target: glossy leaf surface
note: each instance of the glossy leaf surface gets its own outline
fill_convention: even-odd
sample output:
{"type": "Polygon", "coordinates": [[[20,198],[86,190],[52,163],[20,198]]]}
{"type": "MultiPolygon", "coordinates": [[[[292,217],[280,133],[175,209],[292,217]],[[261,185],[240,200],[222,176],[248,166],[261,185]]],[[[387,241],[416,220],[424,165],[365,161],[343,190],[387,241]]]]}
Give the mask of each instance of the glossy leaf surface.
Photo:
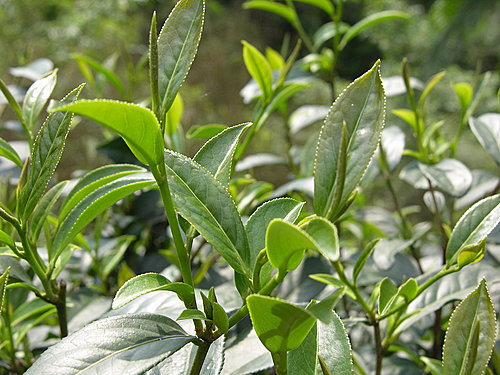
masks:
{"type": "Polygon", "coordinates": [[[306,223],[302,228],[315,240],[317,249],[321,254],[321,255],[333,263],[338,260],[340,255],[339,242],[337,231],[336,227],[332,223],[325,219],[320,217],[314,217],[306,223]]]}
{"type": "Polygon", "coordinates": [[[248,43],[243,40],[243,57],[245,65],[249,73],[259,86],[259,87],[265,98],[269,97],[271,93],[273,81],[271,68],[267,60],[264,55],[258,51],[255,47],[248,43]]]}
{"type": "Polygon", "coordinates": [[[468,168],[464,164],[457,160],[453,159],[445,159],[434,165],[419,164],[419,167],[422,173],[441,191],[454,197],[461,197],[468,191],[472,183],[472,175],[468,168]]]}
{"type": "Polygon", "coordinates": [[[489,114],[484,114],[477,118],[470,117],[469,121],[470,127],[477,139],[484,148],[491,155],[498,165],[500,165],[500,114],[496,113],[487,113],[489,114]]]}
{"type": "Polygon", "coordinates": [[[57,70],[54,71],[33,83],[28,90],[23,101],[22,114],[28,128],[32,131],[35,124],[36,123],[41,112],[51,95],[57,80],[57,70]]]}

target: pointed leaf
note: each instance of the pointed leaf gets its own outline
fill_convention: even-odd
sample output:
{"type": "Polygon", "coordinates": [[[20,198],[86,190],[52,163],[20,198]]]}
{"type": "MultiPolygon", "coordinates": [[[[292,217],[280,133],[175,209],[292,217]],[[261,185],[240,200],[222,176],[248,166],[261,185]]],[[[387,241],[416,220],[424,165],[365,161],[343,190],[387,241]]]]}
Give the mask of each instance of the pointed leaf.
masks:
{"type": "Polygon", "coordinates": [[[265,239],[267,227],[272,220],[278,218],[286,221],[292,223],[297,219],[304,204],[293,199],[289,198],[281,198],[279,199],[271,200],[261,205],[249,218],[245,225],[250,247],[250,262],[252,273],[257,256],[261,250],[265,248],[265,239]]]}
{"type": "Polygon", "coordinates": [[[247,299],[248,307],[253,326],[259,338],[266,348],[273,353],[290,351],[299,347],[310,331],[316,322],[315,318],[306,310],[284,301],[270,297],[258,295],[250,295],[247,299]]]}
{"type": "Polygon", "coordinates": [[[196,338],[186,334],[178,324],[165,316],[150,314],[126,314],[103,319],[92,323],[52,346],[29,368],[25,375],[73,375],[85,373],[104,374],[117,374],[137,375],[142,374],[173,354],[178,350],[196,338]]]}
{"type": "Polygon", "coordinates": [[[158,38],[158,67],[159,89],[161,104],[161,109],[160,113],[166,114],[170,108],[190,68],[196,54],[201,37],[203,27],[205,7],[205,2],[202,0],[179,0],[164,24],[158,38]]]}
{"type": "Polygon", "coordinates": [[[155,181],[149,173],[139,173],[129,176],[125,176],[110,182],[91,192],[80,201],[59,223],[57,231],[51,248],[49,254],[51,261],[55,261],[60,254],[80,231],[106,209],[121,199],[138,190],[144,188],[154,185],[155,181]]]}
{"type": "Polygon", "coordinates": [[[204,144],[194,157],[193,160],[205,168],[224,186],[228,186],[229,182],[233,158],[239,139],[244,130],[248,128],[252,123],[245,123],[239,125],[233,126],[226,129],[219,133],[204,144]]]}
{"type": "Polygon", "coordinates": [[[496,323],[494,307],[489,294],[485,279],[483,279],[478,287],[461,302],[454,311],[450,319],[450,324],[446,334],[443,350],[443,375],[478,375],[483,374],[490,358],[496,337],[496,323]]]}
{"type": "Polygon", "coordinates": [[[316,155],[314,177],[314,210],[318,215],[327,217],[330,211],[340,210],[361,180],[378,145],[384,123],[385,109],[385,97],[379,72],[380,64],[378,61],[367,73],[357,79],[346,88],[333,104],[322,128],[319,138],[316,155]],[[339,162],[342,158],[341,151],[342,131],[344,122],[346,124],[348,141],[345,180],[341,181],[341,174],[339,170],[339,162]],[[340,197],[336,207],[332,207],[335,194],[340,197]],[[337,188],[341,191],[336,193],[337,188]]]}
{"type": "Polygon", "coordinates": [[[215,324],[219,329],[222,333],[226,333],[229,329],[229,322],[228,317],[221,305],[216,302],[212,302],[213,308],[213,320],[215,324]]]}
{"type": "Polygon", "coordinates": [[[49,74],[33,83],[28,90],[24,99],[22,109],[23,118],[30,131],[33,131],[33,128],[42,110],[49,98],[55,86],[57,78],[57,69],[49,74]]]}
{"type": "Polygon", "coordinates": [[[181,313],[177,318],[176,320],[188,320],[192,319],[203,320],[207,320],[207,318],[203,312],[199,310],[195,309],[186,309],[181,312],[181,313]]]}
{"type": "Polygon", "coordinates": [[[494,113],[482,114],[479,118],[470,117],[469,122],[470,127],[477,139],[483,147],[494,159],[499,166],[500,164],[500,114],[494,113]]]}
{"type": "Polygon", "coordinates": [[[81,100],[75,103],[56,108],[56,111],[71,111],[75,113],[89,118],[100,123],[106,127],[116,132],[123,138],[134,154],[143,164],[154,165],[158,163],[162,160],[163,150],[163,139],[158,121],[155,116],[149,109],[133,104],[122,102],[107,100],[81,100]]]}
{"type": "Polygon", "coordinates": [[[177,94],[171,106],[166,115],[166,130],[167,134],[172,135],[176,134],[179,128],[181,122],[184,109],[183,101],[181,95],[177,94]]]}
{"type": "Polygon", "coordinates": [[[245,65],[249,73],[257,83],[260,89],[263,94],[264,98],[269,98],[272,90],[273,81],[271,68],[265,56],[253,46],[245,41],[242,41],[243,47],[243,57],[245,65]]]}
{"type": "Polygon", "coordinates": [[[455,226],[450,236],[446,251],[446,265],[450,267],[456,264],[460,251],[465,247],[472,244],[478,244],[497,226],[500,221],[500,194],[485,198],[475,204],[464,213],[455,226]]]}
{"type": "Polygon", "coordinates": [[[0,274],[0,313],[2,313],[3,309],[5,295],[7,282],[8,280],[8,276],[10,269],[10,267],[9,266],[1,276],[0,274]]]}
{"type": "MultiPolygon", "coordinates": [[[[73,113],[68,112],[50,114],[38,133],[33,146],[26,184],[21,192],[18,203],[18,213],[21,218],[25,219],[30,215],[43,194],[58,164],[64,149],[67,136],[70,130],[71,124],[73,117],[73,113]]],[[[74,102],[78,97],[84,85],[80,85],[58,103],[64,105],[74,102]]]]}
{"type": "Polygon", "coordinates": [[[445,159],[434,165],[429,165],[420,163],[419,167],[422,173],[441,191],[454,197],[461,197],[468,191],[472,183],[472,175],[469,169],[464,164],[457,160],[453,159],[445,159]]]}
{"type": "Polygon", "coordinates": [[[0,156],[4,157],[16,164],[19,168],[23,168],[23,164],[19,156],[13,147],[6,141],[2,138],[0,138],[0,156]]]}
{"type": "Polygon", "coordinates": [[[239,273],[249,275],[249,265],[250,253],[246,233],[234,203],[228,191],[205,169],[187,157],[168,150],[166,150],[164,155],[167,174],[173,201],[177,211],[215,248],[234,270],[239,273]]]}

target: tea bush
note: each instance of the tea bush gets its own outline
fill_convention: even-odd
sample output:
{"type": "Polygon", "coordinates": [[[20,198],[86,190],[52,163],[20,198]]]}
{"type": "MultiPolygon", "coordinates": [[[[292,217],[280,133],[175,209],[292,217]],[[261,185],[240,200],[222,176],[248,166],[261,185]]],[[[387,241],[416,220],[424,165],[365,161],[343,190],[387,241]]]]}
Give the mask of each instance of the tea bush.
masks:
{"type": "MultiPolygon", "coordinates": [[[[302,0],[332,17],[312,41],[303,27],[293,1],[248,1],[245,6],[271,11],[285,18],[298,32],[309,54],[300,60],[301,41],[285,56],[270,48],[264,53],[247,41],[242,42],[244,64],[253,80],[241,91],[245,101],[254,107],[252,121],[230,126],[211,124],[191,128],[185,136],[181,123],[184,102],[178,93],[196,55],[204,23],[204,0],[179,0],[158,34],[156,14],[152,18],[149,42],[150,97],[141,104],[107,99],[79,99],[84,84],[48,104],[49,115],[39,128],[37,123],[56,86],[57,69],[43,75],[39,64],[25,68],[34,82],[25,93],[0,81],[2,106],[9,105],[17,119],[9,126],[24,136],[25,142],[0,140],[0,153],[12,175],[5,180],[0,208],[1,363],[5,373],[48,374],[235,374],[268,373],[273,366],[276,374],[365,374],[369,373],[492,374],[500,372],[495,305],[498,301],[498,229],[500,200],[498,176],[484,170],[471,170],[456,157],[464,134],[472,133],[482,147],[477,150],[500,165],[499,113],[475,114],[491,75],[487,72],[475,87],[459,81],[452,88],[460,107],[453,130],[444,131],[446,122],[429,117],[428,102],[440,99],[432,93],[445,75],[439,72],[424,83],[411,76],[409,62],[403,59],[401,76],[382,77],[380,59],[336,96],[336,64],[340,54],[359,33],[382,22],[408,18],[403,12],[388,11],[373,14],[351,26],[342,22],[342,2],[302,0]],[[131,161],[94,168],[71,182],[54,178],[70,130],[86,117],[121,137],[106,152],[131,161]],[[283,155],[247,153],[271,116],[282,116],[287,147],[283,155]],[[330,107],[307,104],[289,112],[290,101],[317,78],[327,81],[335,99],[330,107]],[[136,275],[126,261],[131,249],[139,260],[151,242],[161,242],[158,263],[169,262],[161,273],[145,272],[136,275]],[[256,167],[284,164],[291,180],[278,188],[253,176],[256,167]],[[390,111],[407,125],[386,124],[386,100],[406,94],[407,106],[390,111]],[[192,158],[183,153],[186,138],[208,139],[192,158]],[[403,189],[418,197],[418,205],[404,205],[403,189]],[[377,195],[372,185],[384,185],[383,205],[375,206],[377,195]],[[310,136],[305,144],[295,144],[295,136],[307,130],[310,136]],[[24,158],[20,144],[27,149],[30,157],[24,158]],[[333,44],[318,51],[326,41],[333,44]],[[314,126],[324,117],[320,130],[314,126]]],[[[85,74],[90,67],[100,74],[103,82],[121,88],[120,78],[104,64],[83,55],[75,56],[85,74]]]]}

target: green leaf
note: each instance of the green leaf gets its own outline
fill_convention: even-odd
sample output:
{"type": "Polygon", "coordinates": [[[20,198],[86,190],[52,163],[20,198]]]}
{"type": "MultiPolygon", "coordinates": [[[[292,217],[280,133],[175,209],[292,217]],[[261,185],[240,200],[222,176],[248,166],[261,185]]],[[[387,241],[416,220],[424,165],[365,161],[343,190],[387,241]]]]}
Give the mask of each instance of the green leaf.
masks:
{"type": "Polygon", "coordinates": [[[423,108],[425,101],[427,97],[433,89],[444,77],[446,73],[444,72],[440,72],[431,77],[427,83],[420,97],[419,96],[418,104],[419,108],[423,108]]]}
{"type": "Polygon", "coordinates": [[[114,86],[122,95],[125,94],[125,88],[122,82],[118,76],[111,70],[98,61],[86,55],[79,53],[73,53],[70,57],[76,61],[80,63],[85,63],[96,71],[102,74],[108,82],[114,86]]]}
{"type": "Polygon", "coordinates": [[[202,0],[179,0],[164,24],[158,38],[158,68],[159,90],[161,103],[160,112],[163,115],[167,113],[172,105],[177,94],[190,68],[196,54],[201,37],[203,27],[205,7],[205,2],[202,0]]]}
{"type": "Polygon", "coordinates": [[[155,165],[162,161],[163,153],[163,139],[159,124],[155,116],[149,109],[133,104],[123,102],[108,100],[81,100],[74,103],[56,108],[55,111],[71,111],[75,113],[89,118],[118,133],[125,141],[133,153],[142,163],[150,165],[155,165]]]}
{"type": "Polygon", "coordinates": [[[127,249],[136,238],[136,236],[132,235],[123,235],[114,239],[115,246],[114,246],[113,250],[105,254],[100,260],[99,265],[101,269],[102,280],[106,280],[114,269],[116,268],[122,259],[127,249]]]}
{"type": "Polygon", "coordinates": [[[281,219],[273,219],[270,223],[267,229],[266,236],[266,250],[269,261],[272,266],[281,271],[290,271],[298,267],[303,258],[306,249],[318,250],[314,241],[308,234],[299,227],[293,224],[287,222],[281,219]]]}
{"type": "Polygon", "coordinates": [[[30,229],[33,241],[37,241],[47,218],[50,213],[50,211],[59,198],[69,181],[62,181],[50,189],[40,200],[37,204],[33,212],[30,229]]]}
{"type": "Polygon", "coordinates": [[[8,279],[8,275],[10,270],[10,267],[8,267],[5,271],[0,277],[0,313],[2,313],[3,309],[4,301],[5,297],[6,287],[8,279]]]}
{"type": "MultiPolygon", "coordinates": [[[[18,202],[18,214],[20,218],[25,219],[29,216],[44,193],[47,186],[58,164],[64,149],[67,136],[70,130],[71,124],[73,117],[73,113],[68,112],[50,114],[38,133],[33,146],[30,161],[26,184],[21,191],[18,202]]],[[[59,102],[63,106],[73,102],[77,99],[84,85],[80,85],[59,102]]]]}
{"type": "Polygon", "coordinates": [[[500,221],[500,194],[485,198],[475,204],[464,213],[455,226],[450,236],[446,250],[446,265],[450,267],[456,264],[460,251],[469,245],[478,244],[495,228],[500,221]]]}
{"type": "Polygon", "coordinates": [[[32,131],[43,108],[50,97],[57,81],[57,69],[56,69],[31,85],[26,94],[23,103],[22,110],[23,118],[29,130],[32,131]]]}
{"type": "Polygon", "coordinates": [[[467,83],[463,82],[452,85],[454,90],[457,95],[461,107],[464,112],[466,111],[472,100],[473,96],[473,89],[471,85],[467,83]]]}
{"type": "Polygon", "coordinates": [[[249,276],[249,267],[250,254],[247,236],[236,207],[228,191],[205,169],[187,157],[168,150],[166,150],[164,155],[170,189],[176,210],[214,247],[236,272],[249,276]]]}
{"type": "Polygon", "coordinates": [[[380,292],[378,302],[378,306],[379,314],[382,315],[382,312],[386,311],[386,309],[389,305],[390,302],[397,293],[398,289],[389,277],[385,277],[380,284],[380,292]]]}
{"type": "Polygon", "coordinates": [[[183,113],[183,109],[184,107],[182,97],[178,94],[177,94],[171,106],[166,115],[166,126],[165,128],[168,135],[174,135],[177,131],[181,122],[183,113]]]}
{"type": "Polygon", "coordinates": [[[270,47],[266,47],[265,54],[270,66],[273,71],[282,69],[285,65],[286,63],[281,54],[272,48],[270,47]]]}
{"type": "Polygon", "coordinates": [[[265,56],[261,53],[253,46],[246,41],[242,41],[243,47],[243,57],[245,65],[249,73],[257,83],[263,94],[264,98],[268,98],[271,96],[273,81],[272,74],[272,70],[265,56]]]}
{"type": "Polygon", "coordinates": [[[363,176],[378,145],[384,123],[385,109],[385,96],[379,71],[380,62],[376,62],[374,66],[369,71],[349,85],[336,100],[331,108],[320,133],[315,160],[314,183],[314,210],[318,215],[329,218],[340,212],[363,176]],[[343,124],[346,124],[348,141],[346,156],[342,151],[342,142],[343,124]],[[345,171],[345,179],[342,179],[342,162],[343,158],[346,158],[345,171]]]}
{"type": "Polygon", "coordinates": [[[83,198],[99,188],[119,178],[136,173],[147,172],[144,168],[135,165],[123,164],[118,164],[116,165],[107,165],[93,170],[85,174],[71,190],[66,197],[61,209],[59,216],[59,220],[62,220],[83,198]]]}
{"type": "Polygon", "coordinates": [[[195,309],[186,309],[181,312],[181,313],[177,318],[176,320],[187,320],[194,319],[203,320],[207,320],[207,319],[205,315],[202,311],[195,309]]]}
{"type": "Polygon", "coordinates": [[[316,362],[318,348],[317,335],[317,327],[315,324],[299,347],[293,350],[288,353],[288,375],[316,375],[316,362]]]}
{"type": "Polygon", "coordinates": [[[333,317],[332,313],[335,306],[338,302],[343,296],[345,292],[345,288],[343,287],[338,289],[329,296],[325,298],[319,302],[315,303],[311,303],[305,308],[310,312],[320,321],[326,324],[328,324],[332,322],[333,317]]]}
{"type": "Polygon", "coordinates": [[[205,125],[196,126],[198,125],[190,127],[186,135],[186,137],[190,139],[193,138],[203,138],[207,139],[211,138],[215,136],[228,127],[220,124],[209,124],[205,125]]]}
{"type": "Polygon", "coordinates": [[[249,218],[245,225],[250,247],[250,263],[252,273],[257,256],[261,250],[265,248],[266,231],[269,224],[273,219],[282,219],[293,224],[298,217],[305,203],[289,198],[281,198],[273,200],[267,202],[258,207],[256,211],[249,218]]]}
{"type": "Polygon", "coordinates": [[[350,27],[349,25],[343,22],[337,23],[332,21],[324,24],[317,29],[314,34],[313,38],[314,42],[314,46],[319,49],[322,44],[333,38],[338,34],[341,35],[348,31],[350,27]]]}
{"type": "Polygon", "coordinates": [[[316,243],[317,248],[321,255],[333,263],[338,260],[340,255],[339,242],[337,231],[336,227],[329,221],[321,217],[313,217],[304,224],[303,229],[313,238],[316,243]]]}
{"type": "Polygon", "coordinates": [[[375,239],[366,245],[362,252],[356,261],[355,265],[353,269],[353,283],[356,283],[358,277],[367,261],[373,252],[373,251],[380,240],[381,239],[375,239]]]}
{"type": "Polygon", "coordinates": [[[219,329],[222,333],[226,333],[229,329],[229,320],[227,315],[221,305],[216,302],[212,302],[213,310],[213,320],[215,324],[219,329]]]}
{"type": "Polygon", "coordinates": [[[49,253],[49,257],[53,263],[67,246],[80,231],[106,209],[121,199],[138,190],[144,188],[154,185],[155,181],[149,173],[137,173],[132,175],[119,178],[106,184],[91,192],[80,200],[59,223],[53,243],[49,253]]]}
{"type": "Polygon", "coordinates": [[[250,123],[245,123],[239,125],[233,126],[226,129],[219,133],[204,144],[193,158],[193,160],[205,168],[224,186],[228,186],[229,183],[234,153],[238,144],[239,139],[244,131],[252,124],[250,123]]]}
{"type": "Polygon", "coordinates": [[[315,318],[306,310],[284,301],[270,297],[258,295],[250,295],[247,299],[248,307],[253,326],[259,338],[266,348],[273,353],[290,351],[299,347],[310,331],[316,322],[315,318]]]}
{"type": "Polygon", "coordinates": [[[445,159],[434,165],[429,165],[420,163],[419,166],[420,171],[441,191],[454,197],[460,197],[467,193],[472,183],[472,175],[469,169],[464,164],[457,160],[453,159],[445,159]]]}
{"type": "Polygon", "coordinates": [[[334,8],[333,3],[329,0],[295,0],[293,1],[298,1],[309,4],[321,9],[331,16],[334,14],[334,8]]]}
{"type": "Polygon", "coordinates": [[[398,309],[411,301],[415,298],[418,289],[418,285],[415,279],[411,278],[409,279],[397,289],[395,293],[391,295],[393,291],[392,286],[387,282],[390,279],[386,278],[382,281],[380,287],[379,308],[379,312],[382,317],[398,309]]]}
{"type": "Polygon", "coordinates": [[[479,118],[469,118],[469,124],[472,131],[481,145],[493,158],[498,165],[500,165],[500,114],[494,113],[482,114],[479,118]]]}
{"type": "Polygon", "coordinates": [[[90,324],[54,345],[44,352],[41,356],[26,373],[26,375],[41,375],[45,374],[58,375],[73,375],[85,373],[105,374],[118,374],[137,375],[142,374],[170,356],[187,344],[193,341],[195,337],[186,334],[178,324],[165,316],[150,314],[126,314],[99,320],[90,324]]]}
{"type": "Polygon", "coordinates": [[[392,113],[403,120],[407,123],[416,131],[418,127],[417,119],[414,111],[407,109],[397,109],[392,111],[392,113]]]}
{"type": "Polygon", "coordinates": [[[292,9],[287,6],[283,4],[270,1],[266,0],[252,0],[246,1],[243,5],[243,9],[257,9],[273,13],[282,17],[288,21],[293,26],[297,25],[298,20],[297,15],[292,9]]]}
{"type": "Polygon", "coordinates": [[[484,277],[478,287],[461,302],[454,311],[450,319],[450,324],[446,334],[443,350],[443,375],[466,375],[483,374],[490,358],[496,337],[496,323],[494,307],[489,294],[484,277]]]}
{"type": "Polygon", "coordinates": [[[485,238],[477,244],[472,244],[464,246],[460,251],[457,258],[457,264],[460,269],[468,265],[475,263],[479,261],[483,258],[485,254],[487,238],[485,238]]]}
{"type": "Polygon", "coordinates": [[[15,243],[11,236],[2,230],[0,230],[0,243],[3,243],[7,245],[11,248],[15,247],[15,243]]]}
{"type": "Polygon", "coordinates": [[[343,50],[349,41],[356,37],[361,32],[378,24],[389,20],[398,19],[408,19],[411,17],[406,13],[399,11],[388,10],[372,14],[366,17],[350,27],[343,37],[339,44],[338,49],[343,50]]]}
{"type": "Polygon", "coordinates": [[[0,156],[4,157],[16,164],[19,168],[23,168],[23,164],[19,156],[13,147],[6,141],[2,138],[0,138],[0,156]]]}

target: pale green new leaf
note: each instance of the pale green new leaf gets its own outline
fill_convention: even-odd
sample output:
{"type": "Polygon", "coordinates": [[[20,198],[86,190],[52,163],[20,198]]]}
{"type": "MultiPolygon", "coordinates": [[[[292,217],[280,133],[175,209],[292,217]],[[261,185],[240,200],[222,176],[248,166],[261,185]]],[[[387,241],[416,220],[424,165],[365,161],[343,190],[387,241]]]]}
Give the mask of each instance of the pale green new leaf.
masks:
{"type": "Polygon", "coordinates": [[[320,133],[316,154],[314,173],[314,211],[320,216],[328,217],[335,216],[343,207],[359,183],[367,168],[378,145],[384,123],[385,111],[385,96],[379,71],[381,62],[376,62],[371,69],[348,86],[339,96],[331,108],[320,133]],[[343,123],[346,127],[348,141],[346,155],[342,154],[343,141],[343,123]],[[342,165],[343,159],[345,159],[345,180],[342,165]]]}
{"type": "Polygon", "coordinates": [[[265,248],[266,231],[269,224],[273,219],[282,219],[288,222],[293,223],[297,219],[304,204],[293,199],[289,198],[279,198],[265,203],[258,207],[256,211],[251,215],[245,225],[250,247],[250,264],[253,270],[257,256],[261,250],[265,248]]]}
{"type": "Polygon", "coordinates": [[[245,123],[239,125],[233,126],[226,129],[219,133],[204,144],[193,158],[193,160],[209,171],[223,186],[228,186],[230,178],[231,171],[234,153],[240,137],[245,130],[252,124],[250,123],[245,123]]]}
{"type": "Polygon", "coordinates": [[[165,128],[167,133],[172,136],[177,132],[181,122],[184,109],[184,106],[182,98],[179,93],[177,94],[170,108],[166,114],[166,124],[165,128]]]}
{"type": "Polygon", "coordinates": [[[247,296],[247,303],[253,326],[259,338],[266,348],[273,353],[286,352],[298,348],[315,324],[316,320],[308,311],[285,301],[266,296],[254,295],[247,296]]]}
{"type": "Polygon", "coordinates": [[[269,98],[271,94],[273,82],[272,74],[272,70],[265,56],[252,45],[245,41],[242,41],[243,47],[243,57],[245,65],[249,73],[257,83],[263,94],[264,98],[269,98]]]}
{"type": "Polygon", "coordinates": [[[13,147],[6,141],[2,138],[0,138],[0,156],[4,157],[16,164],[19,168],[23,168],[23,164],[19,156],[13,147]]]}
{"type": "Polygon", "coordinates": [[[26,375],[66,375],[89,374],[114,374],[141,375],[172,355],[182,347],[196,339],[188,334],[176,323],[166,316],[151,314],[126,314],[95,321],[49,348],[41,356],[26,373],[26,375]]]}
{"type": "Polygon", "coordinates": [[[216,302],[212,302],[213,310],[213,320],[215,324],[219,329],[222,333],[226,333],[229,329],[229,320],[227,315],[225,311],[222,306],[218,303],[216,302]]]}
{"type": "Polygon", "coordinates": [[[494,307],[489,294],[485,279],[482,279],[479,286],[460,303],[454,311],[450,319],[450,324],[446,334],[443,350],[443,375],[479,375],[483,374],[490,358],[496,337],[496,323],[494,307]]]}
{"type": "Polygon", "coordinates": [[[164,24],[158,38],[158,70],[159,90],[161,105],[160,113],[163,115],[167,113],[171,106],[190,68],[196,54],[201,37],[203,27],[205,7],[205,2],[202,0],[179,0],[164,24]]]}
{"type": "Polygon", "coordinates": [[[76,205],[73,208],[59,223],[52,247],[49,252],[49,257],[53,263],[66,247],[81,230],[105,210],[119,200],[140,189],[152,186],[155,182],[151,175],[146,173],[138,173],[129,176],[125,176],[110,182],[91,192],[86,196],[76,205]]]}
{"type": "Polygon", "coordinates": [[[107,165],[93,170],[85,174],[71,190],[66,197],[63,203],[59,216],[60,221],[87,195],[104,185],[119,178],[136,173],[147,172],[144,168],[135,165],[127,164],[119,164],[115,165],[107,165]]]}
{"type": "Polygon", "coordinates": [[[382,22],[395,19],[409,19],[409,14],[399,11],[388,10],[372,14],[361,20],[355,24],[351,26],[348,30],[344,35],[338,46],[339,50],[344,49],[348,42],[357,36],[361,32],[382,22]]]}
{"type": "MultiPolygon", "coordinates": [[[[38,133],[33,146],[26,184],[21,191],[18,202],[18,213],[19,217],[25,219],[30,215],[44,193],[47,186],[58,164],[64,149],[67,136],[70,130],[73,114],[67,110],[63,112],[50,114],[38,133]]],[[[63,106],[73,102],[77,99],[84,85],[80,85],[59,102],[63,106]]]]}
{"type": "Polygon", "coordinates": [[[273,13],[282,17],[288,21],[291,25],[296,26],[298,20],[297,15],[292,9],[287,6],[283,4],[267,0],[251,0],[243,3],[243,8],[248,9],[257,9],[273,13]]]}
{"type": "Polygon", "coordinates": [[[456,264],[459,253],[465,247],[472,244],[478,244],[497,226],[500,221],[500,194],[485,198],[475,204],[464,213],[455,226],[450,236],[446,250],[446,265],[450,267],[456,264]]]}
{"type": "Polygon", "coordinates": [[[195,162],[187,157],[166,149],[164,157],[170,189],[176,210],[214,247],[236,272],[249,276],[249,265],[250,255],[247,237],[244,227],[235,205],[228,191],[214,178],[212,174],[195,162]]]}
{"type": "Polygon", "coordinates": [[[184,283],[178,282],[173,283],[165,277],[156,273],[145,273],[129,279],[118,291],[115,296],[112,303],[112,308],[117,309],[143,295],[151,292],[163,290],[167,291],[171,291],[177,294],[182,301],[192,301],[194,297],[194,289],[189,285],[184,283]]]}
{"type": "Polygon", "coordinates": [[[108,100],[81,100],[74,103],[56,108],[55,111],[71,111],[75,113],[89,118],[116,132],[123,138],[134,154],[142,163],[150,165],[155,165],[162,161],[163,153],[163,139],[158,121],[155,116],[149,109],[130,103],[108,100]]]}
{"type": "Polygon", "coordinates": [[[50,97],[57,81],[57,69],[56,69],[31,85],[26,94],[23,102],[22,111],[23,118],[29,130],[32,131],[35,124],[43,108],[50,97]]]}
{"type": "Polygon", "coordinates": [[[307,221],[303,228],[314,240],[316,242],[318,251],[327,259],[332,262],[336,262],[339,258],[340,254],[339,241],[336,227],[329,221],[321,217],[314,217],[307,221]]]}
{"type": "Polygon", "coordinates": [[[431,77],[427,83],[418,101],[418,105],[421,109],[424,106],[426,99],[430,93],[434,88],[444,77],[446,73],[444,72],[440,72],[431,77]]]}

